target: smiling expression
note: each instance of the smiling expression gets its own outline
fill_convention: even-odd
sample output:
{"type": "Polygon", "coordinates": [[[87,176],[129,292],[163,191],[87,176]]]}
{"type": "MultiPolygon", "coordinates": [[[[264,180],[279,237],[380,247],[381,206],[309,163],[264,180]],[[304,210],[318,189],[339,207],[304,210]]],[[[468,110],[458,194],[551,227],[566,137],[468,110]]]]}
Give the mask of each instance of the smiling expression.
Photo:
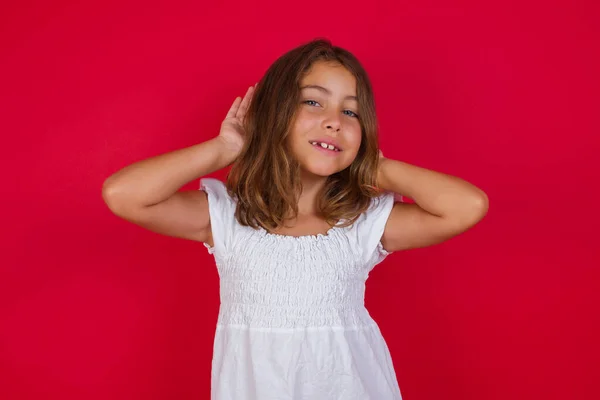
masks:
{"type": "Polygon", "coordinates": [[[362,136],[356,89],[356,80],[353,74],[340,64],[330,62],[318,61],[313,64],[309,71],[300,81],[300,104],[288,138],[292,154],[299,163],[303,172],[319,176],[326,177],[343,170],[352,164],[359,150],[362,136]]]}

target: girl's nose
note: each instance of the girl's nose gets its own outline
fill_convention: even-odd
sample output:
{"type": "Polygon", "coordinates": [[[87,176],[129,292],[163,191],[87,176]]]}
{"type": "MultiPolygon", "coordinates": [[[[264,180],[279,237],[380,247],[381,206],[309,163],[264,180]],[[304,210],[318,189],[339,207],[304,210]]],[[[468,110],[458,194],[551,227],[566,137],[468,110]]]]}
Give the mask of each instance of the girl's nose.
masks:
{"type": "Polygon", "coordinates": [[[330,130],[336,132],[340,130],[341,128],[341,124],[339,116],[336,115],[335,117],[331,117],[327,118],[324,122],[324,124],[327,130],[330,130]]]}

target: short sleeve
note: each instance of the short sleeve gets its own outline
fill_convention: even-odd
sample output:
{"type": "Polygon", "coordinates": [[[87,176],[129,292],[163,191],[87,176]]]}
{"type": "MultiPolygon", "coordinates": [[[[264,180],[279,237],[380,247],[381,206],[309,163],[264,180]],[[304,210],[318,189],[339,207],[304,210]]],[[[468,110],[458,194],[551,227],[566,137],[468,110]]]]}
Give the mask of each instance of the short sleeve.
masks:
{"type": "Polygon", "coordinates": [[[219,180],[212,178],[204,178],[200,180],[200,189],[207,193],[210,220],[213,242],[213,247],[206,243],[204,244],[210,254],[221,255],[226,255],[232,242],[235,225],[235,214],[236,204],[229,194],[224,183],[219,180]]]}
{"type": "Polygon", "coordinates": [[[395,201],[395,195],[391,192],[385,192],[384,194],[372,199],[370,206],[355,223],[355,232],[359,247],[362,250],[363,258],[366,262],[372,261],[374,266],[379,263],[388,255],[392,253],[383,248],[381,241],[387,221],[393,208],[395,201]]]}

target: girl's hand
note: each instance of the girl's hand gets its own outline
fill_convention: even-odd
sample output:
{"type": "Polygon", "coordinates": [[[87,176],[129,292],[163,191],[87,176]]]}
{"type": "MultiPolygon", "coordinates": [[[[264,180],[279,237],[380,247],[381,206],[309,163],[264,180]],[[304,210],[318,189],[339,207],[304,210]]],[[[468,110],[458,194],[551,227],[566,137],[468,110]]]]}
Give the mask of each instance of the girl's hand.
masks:
{"type": "Polygon", "coordinates": [[[233,158],[237,158],[244,144],[245,138],[244,119],[254,92],[255,86],[248,87],[248,89],[243,99],[239,96],[235,99],[224,120],[221,125],[220,132],[218,136],[224,143],[228,151],[232,151],[233,158]]]}

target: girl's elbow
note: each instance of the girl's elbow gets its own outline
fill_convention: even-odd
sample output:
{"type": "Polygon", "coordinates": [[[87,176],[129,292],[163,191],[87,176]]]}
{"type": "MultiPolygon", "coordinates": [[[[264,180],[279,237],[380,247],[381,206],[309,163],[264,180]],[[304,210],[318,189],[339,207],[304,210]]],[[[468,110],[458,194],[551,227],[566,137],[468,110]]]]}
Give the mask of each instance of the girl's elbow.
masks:
{"type": "Polygon", "coordinates": [[[465,222],[468,228],[472,227],[481,221],[486,215],[489,209],[489,200],[486,194],[483,191],[481,195],[473,199],[469,206],[469,208],[464,219],[465,222]]]}
{"type": "Polygon", "coordinates": [[[125,214],[127,209],[131,208],[119,185],[115,183],[111,176],[104,181],[101,194],[104,202],[111,211],[115,214],[121,216],[125,214]]]}

